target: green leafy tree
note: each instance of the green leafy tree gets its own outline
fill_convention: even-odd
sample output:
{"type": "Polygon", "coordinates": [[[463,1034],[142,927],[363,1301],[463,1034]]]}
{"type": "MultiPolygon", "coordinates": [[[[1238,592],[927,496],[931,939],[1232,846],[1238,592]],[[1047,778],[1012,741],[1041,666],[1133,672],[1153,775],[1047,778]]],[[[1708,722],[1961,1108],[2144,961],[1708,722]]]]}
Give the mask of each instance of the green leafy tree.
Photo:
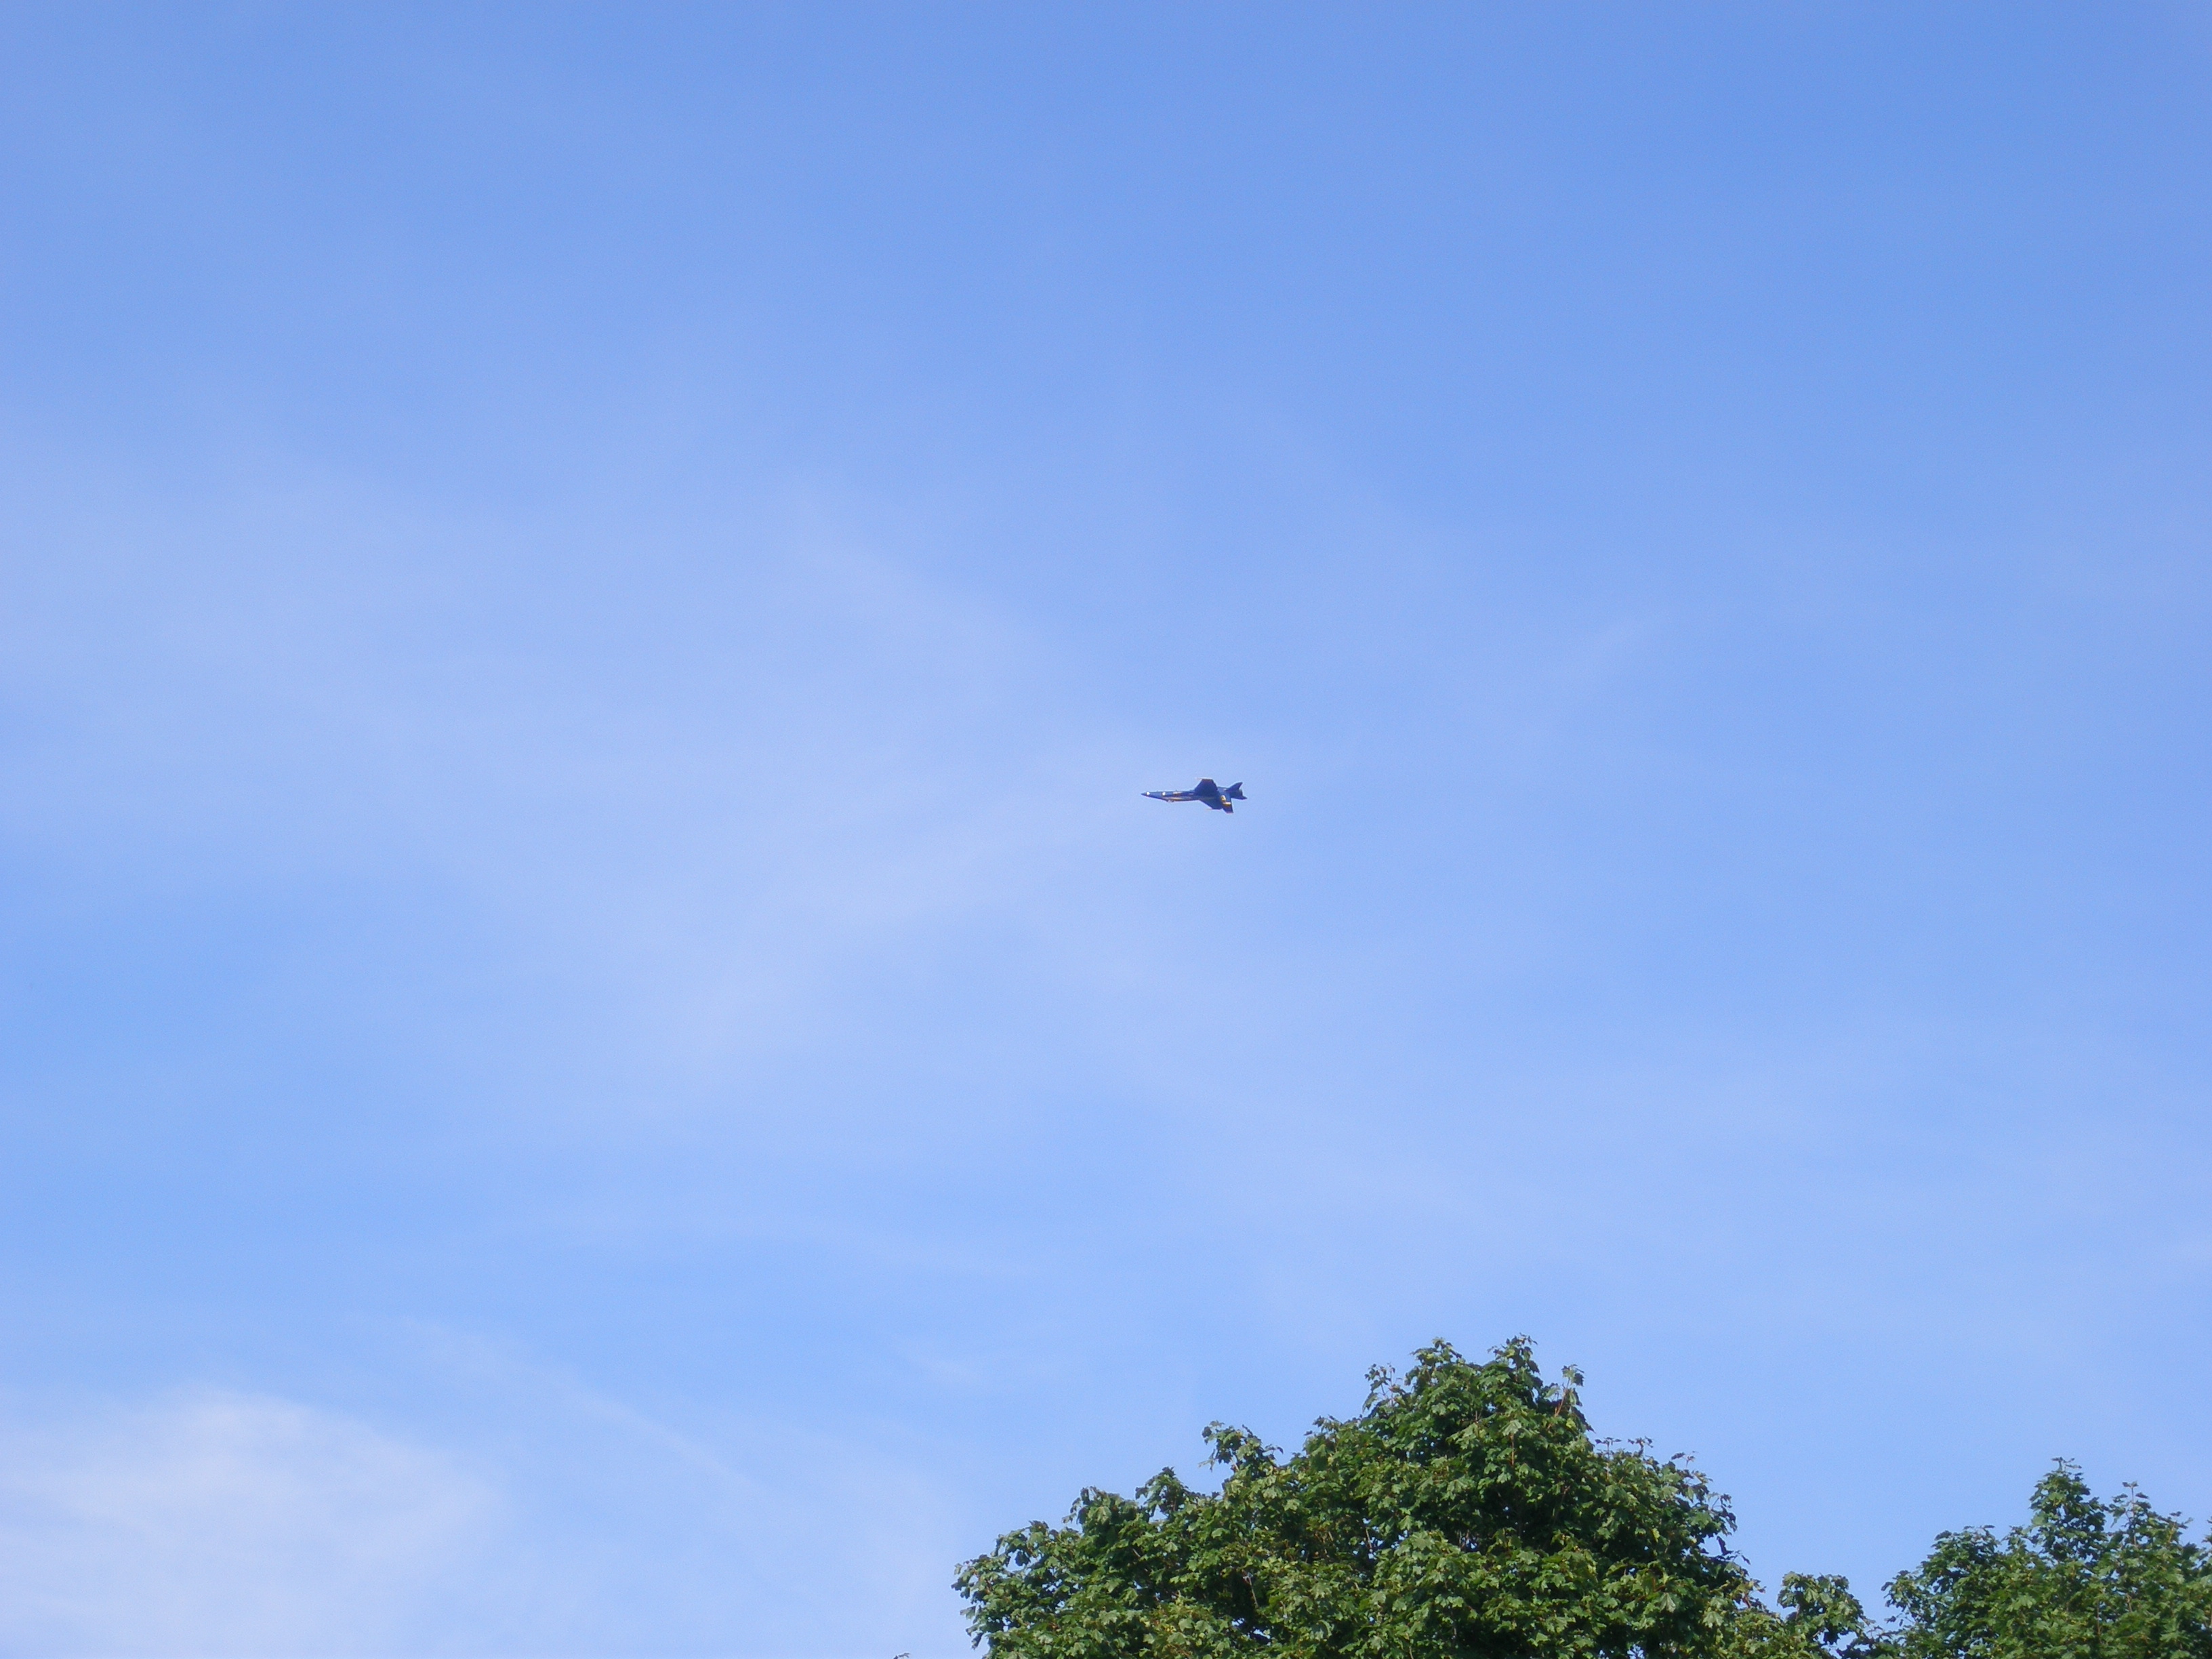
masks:
{"type": "Polygon", "coordinates": [[[1893,1641],[1870,1626],[1863,1606],[1843,1577],[1789,1574],[1784,1575],[1776,1612],[1751,1601],[1741,1607],[1731,1634],[1730,1652],[1745,1659],[1898,1659],[1893,1641]]]}
{"type": "Polygon", "coordinates": [[[2035,1488],[2029,1524],[1999,1537],[1986,1528],[1943,1534],[1921,1567],[1893,1581],[1887,1598],[1906,1618],[1899,1639],[1905,1659],[2212,1659],[2212,1560],[2204,1547],[2188,1541],[2181,1518],[2157,1512],[2132,1486],[2110,1502],[2095,1498],[2075,1467],[2061,1462],[2035,1488]]]}
{"type": "Polygon", "coordinates": [[[997,1659],[1226,1659],[1263,1653],[1293,1659],[1774,1659],[1867,1653],[1859,1607],[1840,1580],[1788,1580],[1782,1613],[1768,1610],[1724,1540],[1734,1523],[1726,1503],[1686,1463],[1593,1438],[1577,1400],[1578,1373],[1547,1385],[1526,1340],[1515,1340],[1478,1364],[1442,1343],[1420,1351],[1403,1377],[1378,1368],[1361,1416],[1322,1421],[1288,1458],[1247,1431],[1216,1425],[1206,1431],[1213,1463],[1227,1471],[1218,1494],[1194,1490],[1165,1470],[1130,1498],[1086,1489],[1062,1528],[1035,1522],[963,1567],[957,1578],[975,1638],[997,1659]]]}

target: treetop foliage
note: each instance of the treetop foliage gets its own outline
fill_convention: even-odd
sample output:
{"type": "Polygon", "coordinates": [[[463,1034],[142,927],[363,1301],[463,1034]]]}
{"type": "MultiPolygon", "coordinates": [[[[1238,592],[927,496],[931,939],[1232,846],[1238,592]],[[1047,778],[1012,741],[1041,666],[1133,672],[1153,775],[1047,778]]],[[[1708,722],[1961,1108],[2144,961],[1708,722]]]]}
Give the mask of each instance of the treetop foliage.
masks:
{"type": "Polygon", "coordinates": [[[1686,1461],[1595,1437],[1579,1405],[1577,1371],[1546,1382],[1524,1338],[1476,1364],[1441,1341],[1419,1351],[1403,1376],[1377,1367],[1358,1417],[1322,1420],[1289,1456],[1249,1431],[1216,1424],[1205,1431],[1220,1490],[1194,1490],[1166,1468],[1129,1497],[1086,1488],[1060,1528],[1036,1522],[959,1570],[972,1637],[996,1659],[2212,1659],[2212,1560],[2136,1492],[2101,1504],[2065,1463],[2037,1486],[2031,1523],[1999,1539],[1985,1528],[1943,1534],[1926,1562],[1888,1587],[1900,1625],[1877,1631],[1843,1578],[1786,1574],[1771,1607],[1725,1542],[1735,1523],[1728,1504],[1686,1461]]]}
{"type": "Polygon", "coordinates": [[[1906,1618],[1899,1644],[1905,1659],[2212,1659],[2212,1553],[2187,1540],[2183,1520],[2155,1510],[2131,1486],[2112,1501],[2097,1500],[2074,1465],[2062,1462],[2034,1488],[2029,1523],[1999,1537],[1985,1527],[1942,1534],[1922,1566],[1893,1580],[1887,1598],[1906,1618]]]}
{"type": "Polygon", "coordinates": [[[1726,1504],[1690,1466],[1593,1439],[1570,1369],[1558,1386],[1543,1380],[1527,1340],[1515,1340],[1474,1364],[1443,1342],[1420,1351],[1403,1377],[1378,1368],[1361,1416],[1322,1421],[1287,1459],[1248,1431],[1217,1425],[1206,1431],[1213,1463],[1227,1471],[1218,1494],[1194,1490],[1165,1469],[1130,1498],[1086,1489],[1062,1528],[1033,1523],[960,1571],[972,1631],[997,1659],[1133,1659],[1140,1655],[1211,1659],[1258,1653],[1312,1656],[1466,1655],[1533,1659],[1717,1654],[1750,1583],[1723,1541],[1734,1523],[1726,1504]]]}

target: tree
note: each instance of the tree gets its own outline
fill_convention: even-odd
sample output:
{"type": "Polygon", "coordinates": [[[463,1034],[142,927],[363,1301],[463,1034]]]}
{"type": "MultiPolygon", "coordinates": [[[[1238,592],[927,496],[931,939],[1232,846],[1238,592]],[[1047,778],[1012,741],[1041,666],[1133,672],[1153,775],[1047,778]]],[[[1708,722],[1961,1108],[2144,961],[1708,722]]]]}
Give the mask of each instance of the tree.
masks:
{"type": "Polygon", "coordinates": [[[1376,1369],[1360,1417],[1323,1420],[1287,1459],[1248,1431],[1217,1425],[1206,1431],[1212,1463],[1227,1470],[1218,1494],[1194,1490],[1166,1469],[1130,1498],[1086,1489],[1060,1528],[1034,1522],[959,1571],[973,1638],[997,1659],[1223,1659],[1263,1654],[1302,1659],[1734,1659],[1868,1652],[1859,1608],[1841,1580],[1788,1580],[1783,1614],[1767,1610],[1725,1540],[1734,1523],[1726,1501],[1688,1464],[1593,1437],[1577,1399],[1578,1373],[1547,1384],[1524,1339],[1476,1364],[1441,1342],[1420,1351],[1403,1377],[1376,1369]]]}
{"type": "Polygon", "coordinates": [[[1768,1609],[1753,1599],[1739,1607],[1729,1650],[1741,1659],[1899,1659],[1891,1638],[1870,1628],[1863,1606],[1843,1577],[1786,1573],[1776,1600],[1781,1612],[1768,1609]]]}
{"type": "Polygon", "coordinates": [[[1893,1580],[1887,1598],[1906,1618],[1899,1642],[1905,1659],[2212,1659],[2212,1559],[2203,1547],[2186,1541],[2182,1519],[2156,1511],[2131,1486],[2112,1501],[2097,1500],[2073,1465],[2062,1462],[2034,1488],[2029,1523],[1999,1538],[1985,1527],[1942,1534],[1922,1566],[1893,1580]]]}

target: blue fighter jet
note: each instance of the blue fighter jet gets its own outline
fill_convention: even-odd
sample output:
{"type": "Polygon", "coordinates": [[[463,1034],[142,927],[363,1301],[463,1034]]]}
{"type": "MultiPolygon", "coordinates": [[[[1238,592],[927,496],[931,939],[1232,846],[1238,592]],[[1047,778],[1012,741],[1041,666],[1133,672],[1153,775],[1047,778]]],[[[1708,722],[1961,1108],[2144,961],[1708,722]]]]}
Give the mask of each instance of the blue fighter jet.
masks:
{"type": "Polygon", "coordinates": [[[1146,798],[1169,802],[1201,801],[1212,809],[1234,814],[1232,801],[1245,799],[1241,782],[1222,789],[1210,778],[1201,778],[1194,788],[1184,791],[1164,792],[1145,792],[1146,798]]]}

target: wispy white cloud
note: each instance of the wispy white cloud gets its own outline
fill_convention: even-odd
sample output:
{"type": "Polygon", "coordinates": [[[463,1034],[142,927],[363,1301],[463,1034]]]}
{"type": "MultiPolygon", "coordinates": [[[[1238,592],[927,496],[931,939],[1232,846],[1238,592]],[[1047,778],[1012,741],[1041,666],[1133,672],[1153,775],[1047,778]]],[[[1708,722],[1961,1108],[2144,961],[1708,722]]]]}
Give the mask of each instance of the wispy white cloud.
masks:
{"type": "Polygon", "coordinates": [[[0,1423],[0,1649],[43,1654],[251,1655],[372,1654],[419,1645],[426,1612],[465,1583],[507,1522],[497,1489],[444,1454],[341,1415],[270,1396],[204,1391],[98,1414],[0,1423]]]}
{"type": "Polygon", "coordinates": [[[127,1656],[372,1656],[402,1653],[577,1655],[721,1650],[774,1654],[957,1651],[957,1624],[945,1589],[951,1561],[972,1540],[947,1525],[947,1495],[920,1465],[849,1431],[725,1416],[679,1427],[513,1346],[462,1334],[423,1329],[403,1344],[410,1369],[462,1419],[427,1437],[288,1398],[211,1389],[70,1411],[0,1407],[0,1653],[127,1656]]]}

